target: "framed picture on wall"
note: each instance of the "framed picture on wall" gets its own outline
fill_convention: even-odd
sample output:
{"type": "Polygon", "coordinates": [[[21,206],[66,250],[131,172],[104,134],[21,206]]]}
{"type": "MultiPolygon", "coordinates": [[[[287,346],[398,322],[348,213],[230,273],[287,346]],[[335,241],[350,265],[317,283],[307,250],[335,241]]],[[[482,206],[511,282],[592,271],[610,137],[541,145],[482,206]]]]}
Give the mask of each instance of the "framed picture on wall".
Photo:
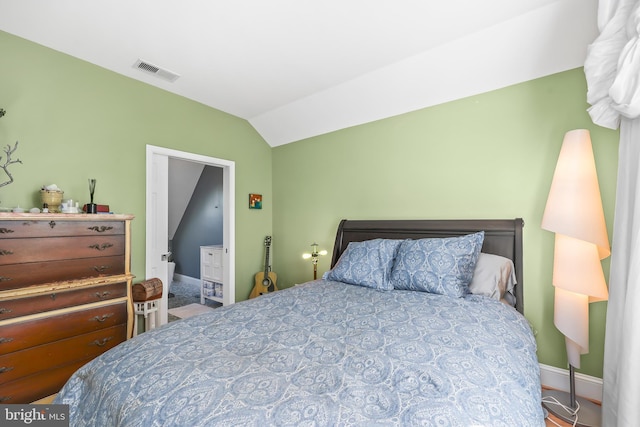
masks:
{"type": "Polygon", "coordinates": [[[249,194],[249,208],[252,209],[261,209],[262,207],[262,195],[260,194],[255,194],[251,193],[253,194],[249,194]]]}

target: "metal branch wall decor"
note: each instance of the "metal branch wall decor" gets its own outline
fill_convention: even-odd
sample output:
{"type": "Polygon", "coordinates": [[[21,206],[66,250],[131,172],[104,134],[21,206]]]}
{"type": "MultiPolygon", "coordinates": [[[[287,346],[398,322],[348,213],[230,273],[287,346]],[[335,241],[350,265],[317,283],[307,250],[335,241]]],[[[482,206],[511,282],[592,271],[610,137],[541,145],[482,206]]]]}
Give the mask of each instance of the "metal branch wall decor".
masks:
{"type": "MultiPolygon", "coordinates": [[[[18,146],[18,142],[17,140],[13,147],[9,144],[5,147],[3,149],[5,156],[0,156],[0,168],[3,170],[7,177],[6,181],[0,183],[0,187],[8,185],[15,181],[11,173],[8,169],[10,165],[18,163],[22,164],[22,162],[19,158],[14,160],[11,155],[17,150],[18,146]]],[[[0,117],[3,117],[6,113],[5,109],[0,109],[0,117]]]]}

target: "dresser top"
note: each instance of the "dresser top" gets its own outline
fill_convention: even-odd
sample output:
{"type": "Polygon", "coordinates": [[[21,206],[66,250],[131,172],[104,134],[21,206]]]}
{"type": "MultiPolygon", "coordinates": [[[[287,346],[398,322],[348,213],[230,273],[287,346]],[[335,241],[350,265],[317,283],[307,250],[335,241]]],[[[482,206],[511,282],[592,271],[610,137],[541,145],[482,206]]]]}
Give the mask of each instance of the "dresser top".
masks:
{"type": "Polygon", "coordinates": [[[107,221],[132,220],[135,215],[127,214],[89,214],[81,213],[77,214],[61,213],[18,213],[0,212],[0,220],[62,220],[85,221],[107,221]]]}

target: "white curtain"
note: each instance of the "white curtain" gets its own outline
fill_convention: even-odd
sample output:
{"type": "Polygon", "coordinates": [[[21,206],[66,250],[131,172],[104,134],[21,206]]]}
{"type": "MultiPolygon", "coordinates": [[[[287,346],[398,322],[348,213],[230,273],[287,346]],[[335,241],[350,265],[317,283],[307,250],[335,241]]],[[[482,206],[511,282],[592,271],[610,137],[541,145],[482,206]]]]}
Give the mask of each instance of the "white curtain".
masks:
{"type": "Polygon", "coordinates": [[[640,76],[640,0],[600,0],[598,14],[599,36],[589,48],[585,67],[588,89],[589,112],[595,124],[613,129],[620,128],[619,162],[609,287],[603,378],[603,426],[608,427],[640,426],[640,420],[640,76]]]}

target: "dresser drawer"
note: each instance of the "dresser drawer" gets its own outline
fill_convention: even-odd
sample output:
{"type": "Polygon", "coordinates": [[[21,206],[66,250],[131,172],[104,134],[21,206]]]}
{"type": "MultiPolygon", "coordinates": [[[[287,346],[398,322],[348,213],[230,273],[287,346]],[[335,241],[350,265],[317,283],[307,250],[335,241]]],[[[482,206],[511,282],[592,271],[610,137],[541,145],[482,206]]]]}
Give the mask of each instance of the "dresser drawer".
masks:
{"type": "Polygon", "coordinates": [[[91,220],[75,221],[69,221],[53,219],[49,220],[28,220],[0,220],[0,238],[20,238],[41,237],[105,235],[121,235],[125,234],[125,225],[123,221],[95,221],[91,220]]]}
{"type": "Polygon", "coordinates": [[[0,355],[9,353],[31,347],[114,326],[127,323],[127,301],[113,304],[36,319],[8,324],[0,327],[0,355]]]}
{"type": "Polygon", "coordinates": [[[4,300],[0,300],[0,320],[3,320],[38,313],[108,300],[127,296],[127,282],[119,282],[100,286],[86,287],[48,293],[41,293],[36,295],[25,297],[4,300]]]}
{"type": "Polygon", "coordinates": [[[126,324],[117,326],[27,349],[0,356],[0,390],[4,384],[18,378],[32,375],[38,372],[55,368],[77,361],[92,359],[126,340],[126,324]]]}
{"type": "Polygon", "coordinates": [[[31,376],[21,378],[6,384],[3,384],[0,388],[0,404],[19,404],[30,403],[50,395],[58,393],[73,373],[90,360],[82,360],[58,368],[40,372],[31,376]]]}
{"type": "Polygon", "coordinates": [[[125,254],[125,236],[84,236],[82,237],[60,237],[29,239],[0,239],[0,265],[4,265],[58,260],[113,256],[125,254]]]}
{"type": "Polygon", "coordinates": [[[76,370],[97,356],[127,339],[131,330],[132,306],[130,299],[131,273],[131,215],[99,215],[44,213],[0,213],[0,403],[29,403],[58,392],[76,370]]]}
{"type": "Polygon", "coordinates": [[[125,256],[118,255],[116,256],[54,261],[24,264],[0,265],[0,291],[20,288],[54,282],[66,281],[125,274],[125,256]]]}

